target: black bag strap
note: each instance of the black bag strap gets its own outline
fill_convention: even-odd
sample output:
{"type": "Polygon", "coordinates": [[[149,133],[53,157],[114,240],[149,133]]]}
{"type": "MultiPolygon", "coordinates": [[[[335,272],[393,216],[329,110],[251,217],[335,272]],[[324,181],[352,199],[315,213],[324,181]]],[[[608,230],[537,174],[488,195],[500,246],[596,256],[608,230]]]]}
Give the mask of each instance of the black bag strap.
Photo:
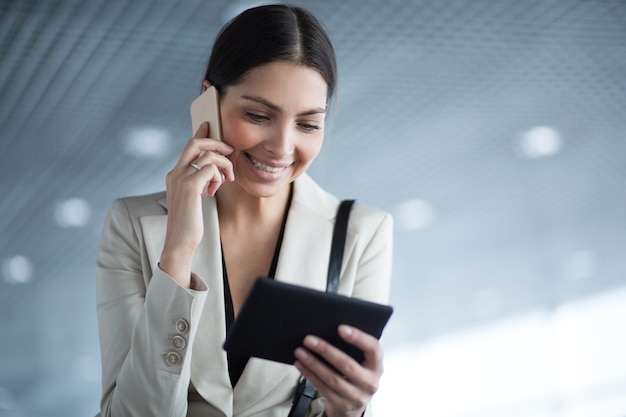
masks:
{"type": "Polygon", "coordinates": [[[333,233],[328,271],[327,284],[326,292],[332,293],[336,293],[338,289],[341,269],[342,264],[349,218],[351,209],[355,201],[353,200],[343,200],[339,206],[333,233]]]}
{"type": "Polygon", "coordinates": [[[288,417],[305,417],[305,416],[316,393],[316,391],[312,384],[305,378],[302,376],[298,384],[292,407],[289,413],[288,417]]]}
{"type": "MultiPolygon", "coordinates": [[[[345,243],[350,212],[355,200],[345,200],[340,203],[338,210],[332,238],[327,280],[326,292],[332,293],[336,293],[338,289],[340,275],[343,258],[345,243]]],[[[290,412],[288,417],[304,417],[316,393],[315,389],[309,381],[305,378],[301,378],[299,382],[290,412]]]]}

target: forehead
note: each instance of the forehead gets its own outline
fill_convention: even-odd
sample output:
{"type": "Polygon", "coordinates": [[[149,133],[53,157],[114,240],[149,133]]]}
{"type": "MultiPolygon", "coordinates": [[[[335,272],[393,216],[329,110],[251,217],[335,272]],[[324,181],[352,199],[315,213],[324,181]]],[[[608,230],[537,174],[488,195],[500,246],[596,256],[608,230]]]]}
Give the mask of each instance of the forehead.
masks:
{"type": "Polygon", "coordinates": [[[283,108],[290,109],[298,109],[320,107],[325,108],[327,96],[327,83],[319,72],[313,68],[284,61],[276,61],[253,68],[246,73],[241,82],[228,88],[227,95],[232,95],[235,99],[244,95],[261,97],[283,108]]]}

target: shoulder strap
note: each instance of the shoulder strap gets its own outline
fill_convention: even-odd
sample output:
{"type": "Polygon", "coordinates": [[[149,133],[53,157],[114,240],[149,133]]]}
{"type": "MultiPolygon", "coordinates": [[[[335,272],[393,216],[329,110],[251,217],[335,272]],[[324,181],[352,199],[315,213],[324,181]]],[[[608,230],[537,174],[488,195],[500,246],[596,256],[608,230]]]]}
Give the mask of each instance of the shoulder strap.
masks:
{"type": "Polygon", "coordinates": [[[316,391],[312,384],[305,378],[301,377],[297,387],[291,410],[290,411],[288,417],[305,417],[316,391]]]}
{"type": "Polygon", "coordinates": [[[336,293],[338,288],[341,269],[345,245],[345,241],[347,232],[347,227],[351,209],[355,201],[353,200],[343,200],[338,209],[332,240],[327,280],[327,285],[326,292],[336,293]]]}
{"type": "MultiPolygon", "coordinates": [[[[355,201],[353,200],[345,200],[340,203],[338,210],[332,238],[326,292],[336,293],[338,288],[343,257],[349,217],[351,209],[355,201]]],[[[304,417],[309,409],[310,404],[316,393],[315,389],[307,379],[301,378],[297,388],[292,407],[288,417],[304,417]]]]}

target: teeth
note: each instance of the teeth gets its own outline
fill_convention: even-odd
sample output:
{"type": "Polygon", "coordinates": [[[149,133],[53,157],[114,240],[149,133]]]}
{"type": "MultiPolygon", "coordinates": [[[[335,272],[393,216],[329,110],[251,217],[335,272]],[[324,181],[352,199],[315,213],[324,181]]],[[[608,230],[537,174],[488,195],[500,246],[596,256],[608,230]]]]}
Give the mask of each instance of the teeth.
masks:
{"type": "Polygon", "coordinates": [[[284,170],[287,167],[272,167],[261,163],[249,154],[245,154],[255,167],[263,171],[271,173],[276,173],[284,170]]]}

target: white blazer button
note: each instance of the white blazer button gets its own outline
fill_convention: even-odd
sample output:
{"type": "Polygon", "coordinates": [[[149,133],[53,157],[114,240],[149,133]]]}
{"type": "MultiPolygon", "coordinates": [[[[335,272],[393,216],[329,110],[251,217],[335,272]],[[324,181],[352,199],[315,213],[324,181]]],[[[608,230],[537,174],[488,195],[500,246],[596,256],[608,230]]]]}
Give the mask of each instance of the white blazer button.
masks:
{"type": "Polygon", "coordinates": [[[176,335],[172,337],[172,343],[175,349],[176,348],[177,350],[181,350],[185,348],[186,346],[186,339],[179,335],[176,335]]]}
{"type": "Polygon", "coordinates": [[[182,358],[180,354],[176,352],[168,352],[166,355],[166,362],[170,365],[177,365],[181,362],[182,358]]]}
{"type": "Polygon", "coordinates": [[[189,330],[189,323],[184,319],[179,319],[175,322],[175,326],[178,332],[183,333],[183,334],[188,332],[189,330]]]}

